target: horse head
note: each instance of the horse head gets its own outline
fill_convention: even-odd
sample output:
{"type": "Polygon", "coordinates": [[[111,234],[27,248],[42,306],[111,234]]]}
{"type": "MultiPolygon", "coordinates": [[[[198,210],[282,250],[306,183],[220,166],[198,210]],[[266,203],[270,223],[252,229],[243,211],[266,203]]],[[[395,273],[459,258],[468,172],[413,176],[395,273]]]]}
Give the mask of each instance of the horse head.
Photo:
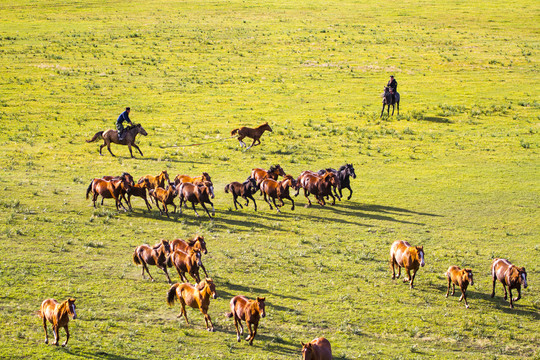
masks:
{"type": "Polygon", "coordinates": [[[190,251],[191,256],[195,256],[197,266],[201,267],[202,266],[201,253],[199,250],[196,250],[192,248],[190,251]]]}
{"type": "Polygon", "coordinates": [[[77,318],[75,301],[77,300],[74,298],[70,298],[66,301],[68,301],[68,311],[71,316],[72,314],[72,318],[75,319],[77,318]]]}
{"type": "Polygon", "coordinates": [[[203,193],[206,193],[208,197],[214,199],[215,197],[214,190],[212,182],[208,181],[205,181],[201,184],[197,185],[198,189],[203,193]]]}
{"type": "Polygon", "coordinates": [[[208,253],[206,245],[206,243],[203,236],[197,235],[197,237],[193,240],[194,242],[194,246],[197,242],[199,245],[198,249],[199,248],[204,254],[207,254],[208,253]]]}
{"type": "Polygon", "coordinates": [[[134,185],[134,181],[132,176],[129,173],[125,172],[124,171],[120,177],[125,179],[129,184],[129,185],[133,186],[134,185]]]}
{"type": "Polygon", "coordinates": [[[305,360],[312,360],[313,358],[313,348],[311,343],[303,344],[305,343],[301,342],[302,346],[302,359],[305,360]]]}
{"type": "Polygon", "coordinates": [[[260,128],[263,130],[268,130],[266,131],[272,132],[272,130],[268,123],[269,122],[264,122],[266,123],[262,124],[260,128]]]}
{"type": "Polygon", "coordinates": [[[527,274],[524,267],[520,267],[522,268],[517,268],[517,269],[519,273],[519,282],[525,287],[523,288],[527,288],[528,284],[527,283],[527,274]]]}
{"type": "Polygon", "coordinates": [[[162,170],[164,171],[161,171],[159,175],[157,177],[161,179],[163,179],[163,178],[169,182],[170,182],[168,172],[167,174],[167,170],[162,170]]]}
{"type": "Polygon", "coordinates": [[[414,247],[416,248],[418,255],[420,259],[420,264],[423,268],[425,266],[424,255],[424,253],[423,246],[418,246],[414,247]]]}
{"type": "Polygon", "coordinates": [[[212,279],[210,278],[205,278],[205,281],[212,295],[212,298],[215,299],[217,298],[217,294],[215,285],[212,279]]]}
{"type": "Polygon", "coordinates": [[[257,301],[256,299],[257,305],[257,309],[260,315],[260,316],[264,318],[266,314],[265,311],[265,298],[263,297],[257,297],[257,301]]]}
{"type": "Polygon", "coordinates": [[[354,168],[352,164],[347,164],[346,166],[347,172],[354,180],[356,177],[356,176],[354,168]]]}
{"type": "Polygon", "coordinates": [[[137,128],[137,132],[142,135],[145,136],[149,135],[148,134],[144,128],[139,124],[135,124],[137,125],[133,126],[137,128]]]}
{"type": "Polygon", "coordinates": [[[470,285],[474,285],[472,269],[464,269],[465,273],[467,277],[467,279],[470,285]]]}
{"type": "Polygon", "coordinates": [[[207,181],[211,181],[211,177],[210,176],[207,172],[203,172],[202,174],[203,180],[207,181]]]}

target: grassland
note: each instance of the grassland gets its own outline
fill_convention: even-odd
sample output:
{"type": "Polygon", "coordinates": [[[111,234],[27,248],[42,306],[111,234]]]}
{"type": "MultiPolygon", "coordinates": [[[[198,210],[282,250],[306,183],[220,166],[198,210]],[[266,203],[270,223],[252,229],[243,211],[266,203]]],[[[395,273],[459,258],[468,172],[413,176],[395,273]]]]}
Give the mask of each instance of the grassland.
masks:
{"type": "Polygon", "coordinates": [[[511,7],[500,1],[402,2],[334,1],[285,2],[233,1],[151,1],[36,1],[0,2],[0,288],[0,358],[187,359],[300,359],[300,343],[322,335],[331,341],[336,359],[387,358],[507,359],[540,358],[539,123],[538,53],[539,49],[538,2],[525,0],[511,7]],[[190,209],[168,219],[144,210],[144,203],[136,198],[133,213],[116,212],[110,201],[95,211],[83,197],[91,178],[128,171],[136,178],[165,169],[171,174],[210,172],[216,187],[216,219],[196,218],[190,209]],[[198,234],[205,235],[210,252],[202,259],[217,284],[219,298],[211,302],[210,313],[218,331],[207,334],[201,314],[188,310],[191,326],[175,318],[180,309],[166,306],[166,278],[151,268],[157,282],[143,281],[130,256],[136,245],[198,234]],[[303,170],[337,166],[353,162],[358,178],[352,181],[353,197],[334,206],[305,208],[306,201],[299,196],[295,212],[288,206],[278,215],[260,200],[258,210],[235,211],[230,197],[221,191],[227,182],[244,180],[252,169],[278,163],[295,177],[303,170]],[[111,127],[124,106],[132,106],[131,119],[143,125],[150,135],[138,140],[145,157],[130,158],[126,147],[112,146],[118,158],[97,155],[98,145],[83,142],[96,132],[111,127]],[[72,336],[66,349],[43,344],[43,331],[35,312],[44,298],[62,299],[76,296],[79,319],[70,323],[72,336]],[[267,317],[263,320],[253,347],[236,342],[233,323],[224,317],[230,297],[238,294],[267,297],[267,317]],[[499,283],[495,299],[490,299],[489,265],[493,257],[504,257],[527,269],[529,285],[513,311],[503,299],[499,283]],[[419,271],[414,291],[389,277],[388,250],[396,238],[425,246],[427,266],[419,271]],[[470,310],[453,298],[445,299],[446,284],[443,275],[449,265],[473,267],[476,284],[468,289],[470,310]],[[275,132],[263,135],[262,146],[243,152],[229,134],[232,128],[269,121],[275,132]],[[396,75],[402,99],[400,116],[379,118],[382,87],[390,74],[396,75]],[[187,147],[179,146],[222,139],[209,145],[187,147]]]}

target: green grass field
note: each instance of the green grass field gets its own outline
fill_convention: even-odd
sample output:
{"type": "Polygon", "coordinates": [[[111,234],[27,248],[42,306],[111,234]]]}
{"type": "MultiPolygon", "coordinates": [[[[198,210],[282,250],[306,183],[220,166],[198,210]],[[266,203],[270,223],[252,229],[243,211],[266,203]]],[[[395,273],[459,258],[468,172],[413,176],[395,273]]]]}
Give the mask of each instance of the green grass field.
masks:
{"type": "Polygon", "coordinates": [[[301,343],[322,335],[331,342],[335,359],[505,359],[540,358],[540,191],[539,4],[528,0],[512,5],[499,1],[405,2],[333,1],[278,2],[268,1],[20,1],[0,1],[0,318],[0,358],[185,359],[300,359],[301,343]],[[196,217],[190,208],[169,218],[147,210],[142,199],[133,198],[134,212],[117,212],[111,200],[94,210],[84,193],[92,178],[129,172],[136,178],[165,170],[172,175],[210,173],[216,189],[216,218],[196,217]],[[151,267],[156,282],[145,281],[131,259],[136,245],[203,234],[210,250],[202,260],[216,283],[219,299],[212,300],[209,311],[217,332],[207,333],[201,313],[188,308],[189,326],[176,317],[180,309],[166,305],[166,277],[151,267]],[[338,166],[353,162],[358,178],[352,181],[354,196],[333,206],[305,208],[306,198],[297,197],[294,212],[287,204],[279,215],[257,196],[259,212],[250,207],[235,212],[231,196],[222,191],[227,182],[246,180],[252,168],[278,164],[295,177],[302,171],[338,166]],[[70,322],[71,340],[66,348],[45,345],[40,320],[35,314],[44,298],[63,300],[69,296],[77,298],[78,319],[70,322]],[[132,107],[131,118],[149,132],[137,140],[144,155],[131,160],[127,147],[111,146],[117,157],[98,156],[99,143],[85,143],[98,131],[111,128],[124,106],[132,107]],[[266,315],[253,344],[237,343],[233,321],[225,317],[231,297],[238,295],[267,297],[266,315]],[[397,239],[424,246],[427,265],[418,272],[413,291],[399,280],[392,280],[388,262],[390,244],[397,239]],[[512,310],[502,296],[502,285],[497,284],[495,299],[491,299],[490,263],[499,256],[527,269],[529,286],[512,310]],[[446,300],[445,272],[450,265],[473,268],[476,283],[467,290],[470,310],[457,300],[461,292],[446,300]],[[267,120],[275,131],[263,134],[262,145],[243,152],[229,131],[242,125],[255,126],[267,120]],[[400,115],[380,119],[381,93],[391,73],[397,77],[401,99],[400,115]]]}

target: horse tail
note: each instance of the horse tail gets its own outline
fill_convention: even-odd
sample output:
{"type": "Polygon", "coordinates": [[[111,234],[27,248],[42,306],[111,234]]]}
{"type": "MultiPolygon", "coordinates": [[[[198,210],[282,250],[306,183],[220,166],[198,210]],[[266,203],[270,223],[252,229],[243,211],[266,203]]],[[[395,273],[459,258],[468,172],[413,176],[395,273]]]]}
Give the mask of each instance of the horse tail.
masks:
{"type": "Polygon", "coordinates": [[[90,192],[91,192],[94,179],[93,178],[90,184],[87,189],[86,194],[86,199],[90,198],[89,197],[90,192]]]}
{"type": "Polygon", "coordinates": [[[136,249],[135,250],[133,254],[133,262],[137,265],[141,265],[141,261],[138,255],[138,251],[137,253],[138,248],[136,249]]]}
{"type": "Polygon", "coordinates": [[[96,133],[92,139],[88,140],[85,141],[88,143],[89,143],[99,139],[102,138],[103,132],[105,131],[100,131],[96,133]]]}
{"type": "Polygon", "coordinates": [[[168,291],[167,296],[167,302],[169,306],[173,306],[176,299],[176,289],[178,288],[179,284],[180,283],[174,283],[168,291]]]}
{"type": "Polygon", "coordinates": [[[229,193],[230,189],[230,184],[229,184],[227,185],[226,185],[224,189],[225,193],[229,193]]]}
{"type": "Polygon", "coordinates": [[[233,136],[238,133],[239,129],[238,128],[231,131],[231,136],[233,136]]]}

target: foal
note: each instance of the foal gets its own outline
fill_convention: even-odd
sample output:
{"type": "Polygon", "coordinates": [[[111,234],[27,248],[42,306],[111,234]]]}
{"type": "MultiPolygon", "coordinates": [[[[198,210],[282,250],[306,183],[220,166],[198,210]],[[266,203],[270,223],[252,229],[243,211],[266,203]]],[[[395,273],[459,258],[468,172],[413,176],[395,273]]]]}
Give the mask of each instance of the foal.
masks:
{"type": "Polygon", "coordinates": [[[513,302],[518,301],[521,297],[521,284],[525,288],[527,288],[527,274],[524,267],[517,267],[505,259],[499,259],[495,258],[491,266],[491,272],[493,279],[493,290],[491,295],[492,299],[495,295],[495,289],[496,281],[498,280],[502,283],[505,293],[504,300],[508,299],[506,286],[510,294],[509,303],[510,301],[510,308],[514,308],[513,302]],[[517,289],[519,295],[515,298],[512,298],[512,289],[517,289]]]}
{"type": "Polygon", "coordinates": [[[457,266],[450,266],[445,275],[447,276],[448,280],[448,287],[446,295],[447,298],[449,293],[451,284],[452,284],[452,297],[455,292],[455,285],[459,285],[462,294],[459,301],[465,300],[465,304],[466,308],[469,308],[466,297],[466,291],[469,284],[473,286],[473,275],[471,269],[461,269],[457,266]]]}
{"type": "Polygon", "coordinates": [[[69,298],[60,304],[54,299],[47,299],[42,302],[39,313],[40,318],[43,320],[43,326],[45,333],[45,343],[48,344],[47,321],[49,321],[52,325],[55,340],[53,345],[58,345],[59,339],[59,327],[64,327],[66,334],[66,339],[62,346],[66,346],[70,336],[68,329],[69,316],[71,315],[75,320],[77,316],[75,309],[75,298],[69,298]]]}
{"type": "Polygon", "coordinates": [[[408,277],[403,279],[404,282],[410,281],[410,288],[412,289],[416,273],[420,267],[425,265],[423,246],[412,247],[407,241],[396,241],[391,245],[390,256],[390,262],[393,273],[392,279],[396,279],[395,272],[395,266],[398,266],[398,273],[397,278],[399,278],[401,274],[401,267],[404,267],[407,273],[408,277]],[[413,270],[413,274],[411,278],[410,271],[413,270]]]}
{"type": "Polygon", "coordinates": [[[271,128],[268,124],[268,121],[256,128],[243,127],[236,129],[232,130],[231,137],[238,133],[238,139],[242,148],[247,146],[242,140],[246,137],[252,138],[253,142],[246,150],[252,147],[260,144],[260,138],[265,131],[273,132],[271,128]]]}
{"type": "Polygon", "coordinates": [[[157,176],[150,175],[146,175],[142,177],[138,180],[138,183],[143,183],[145,178],[149,181],[150,185],[149,189],[154,189],[158,187],[160,187],[165,188],[166,182],[169,182],[169,176],[166,170],[162,170],[157,176]]]}
{"type": "Polygon", "coordinates": [[[157,207],[161,215],[166,214],[168,218],[169,216],[167,205],[172,205],[174,208],[173,212],[176,212],[176,205],[174,204],[174,200],[178,193],[174,185],[170,184],[166,189],[159,187],[149,190],[149,195],[153,197],[155,201],[157,207]],[[158,201],[162,203],[163,209],[159,208],[158,201]]]}
{"type": "Polygon", "coordinates": [[[251,346],[257,332],[258,324],[261,317],[265,318],[265,298],[257,297],[257,300],[250,300],[244,296],[240,295],[232,298],[230,302],[230,306],[231,312],[226,315],[229,318],[234,317],[236,331],[237,333],[237,341],[240,342],[243,334],[243,327],[241,321],[245,321],[251,334],[246,339],[251,346]]]}
{"type": "Polygon", "coordinates": [[[214,332],[214,327],[210,317],[208,314],[208,309],[210,301],[210,296],[216,300],[217,296],[215,285],[211,278],[207,278],[195,286],[188,283],[179,284],[178,282],[172,285],[167,294],[167,303],[171,306],[173,306],[176,299],[180,302],[182,308],[180,314],[176,317],[180,317],[183,315],[188,325],[189,323],[185,306],[187,305],[193,308],[198,308],[204,316],[206,324],[206,330],[214,332]]]}

